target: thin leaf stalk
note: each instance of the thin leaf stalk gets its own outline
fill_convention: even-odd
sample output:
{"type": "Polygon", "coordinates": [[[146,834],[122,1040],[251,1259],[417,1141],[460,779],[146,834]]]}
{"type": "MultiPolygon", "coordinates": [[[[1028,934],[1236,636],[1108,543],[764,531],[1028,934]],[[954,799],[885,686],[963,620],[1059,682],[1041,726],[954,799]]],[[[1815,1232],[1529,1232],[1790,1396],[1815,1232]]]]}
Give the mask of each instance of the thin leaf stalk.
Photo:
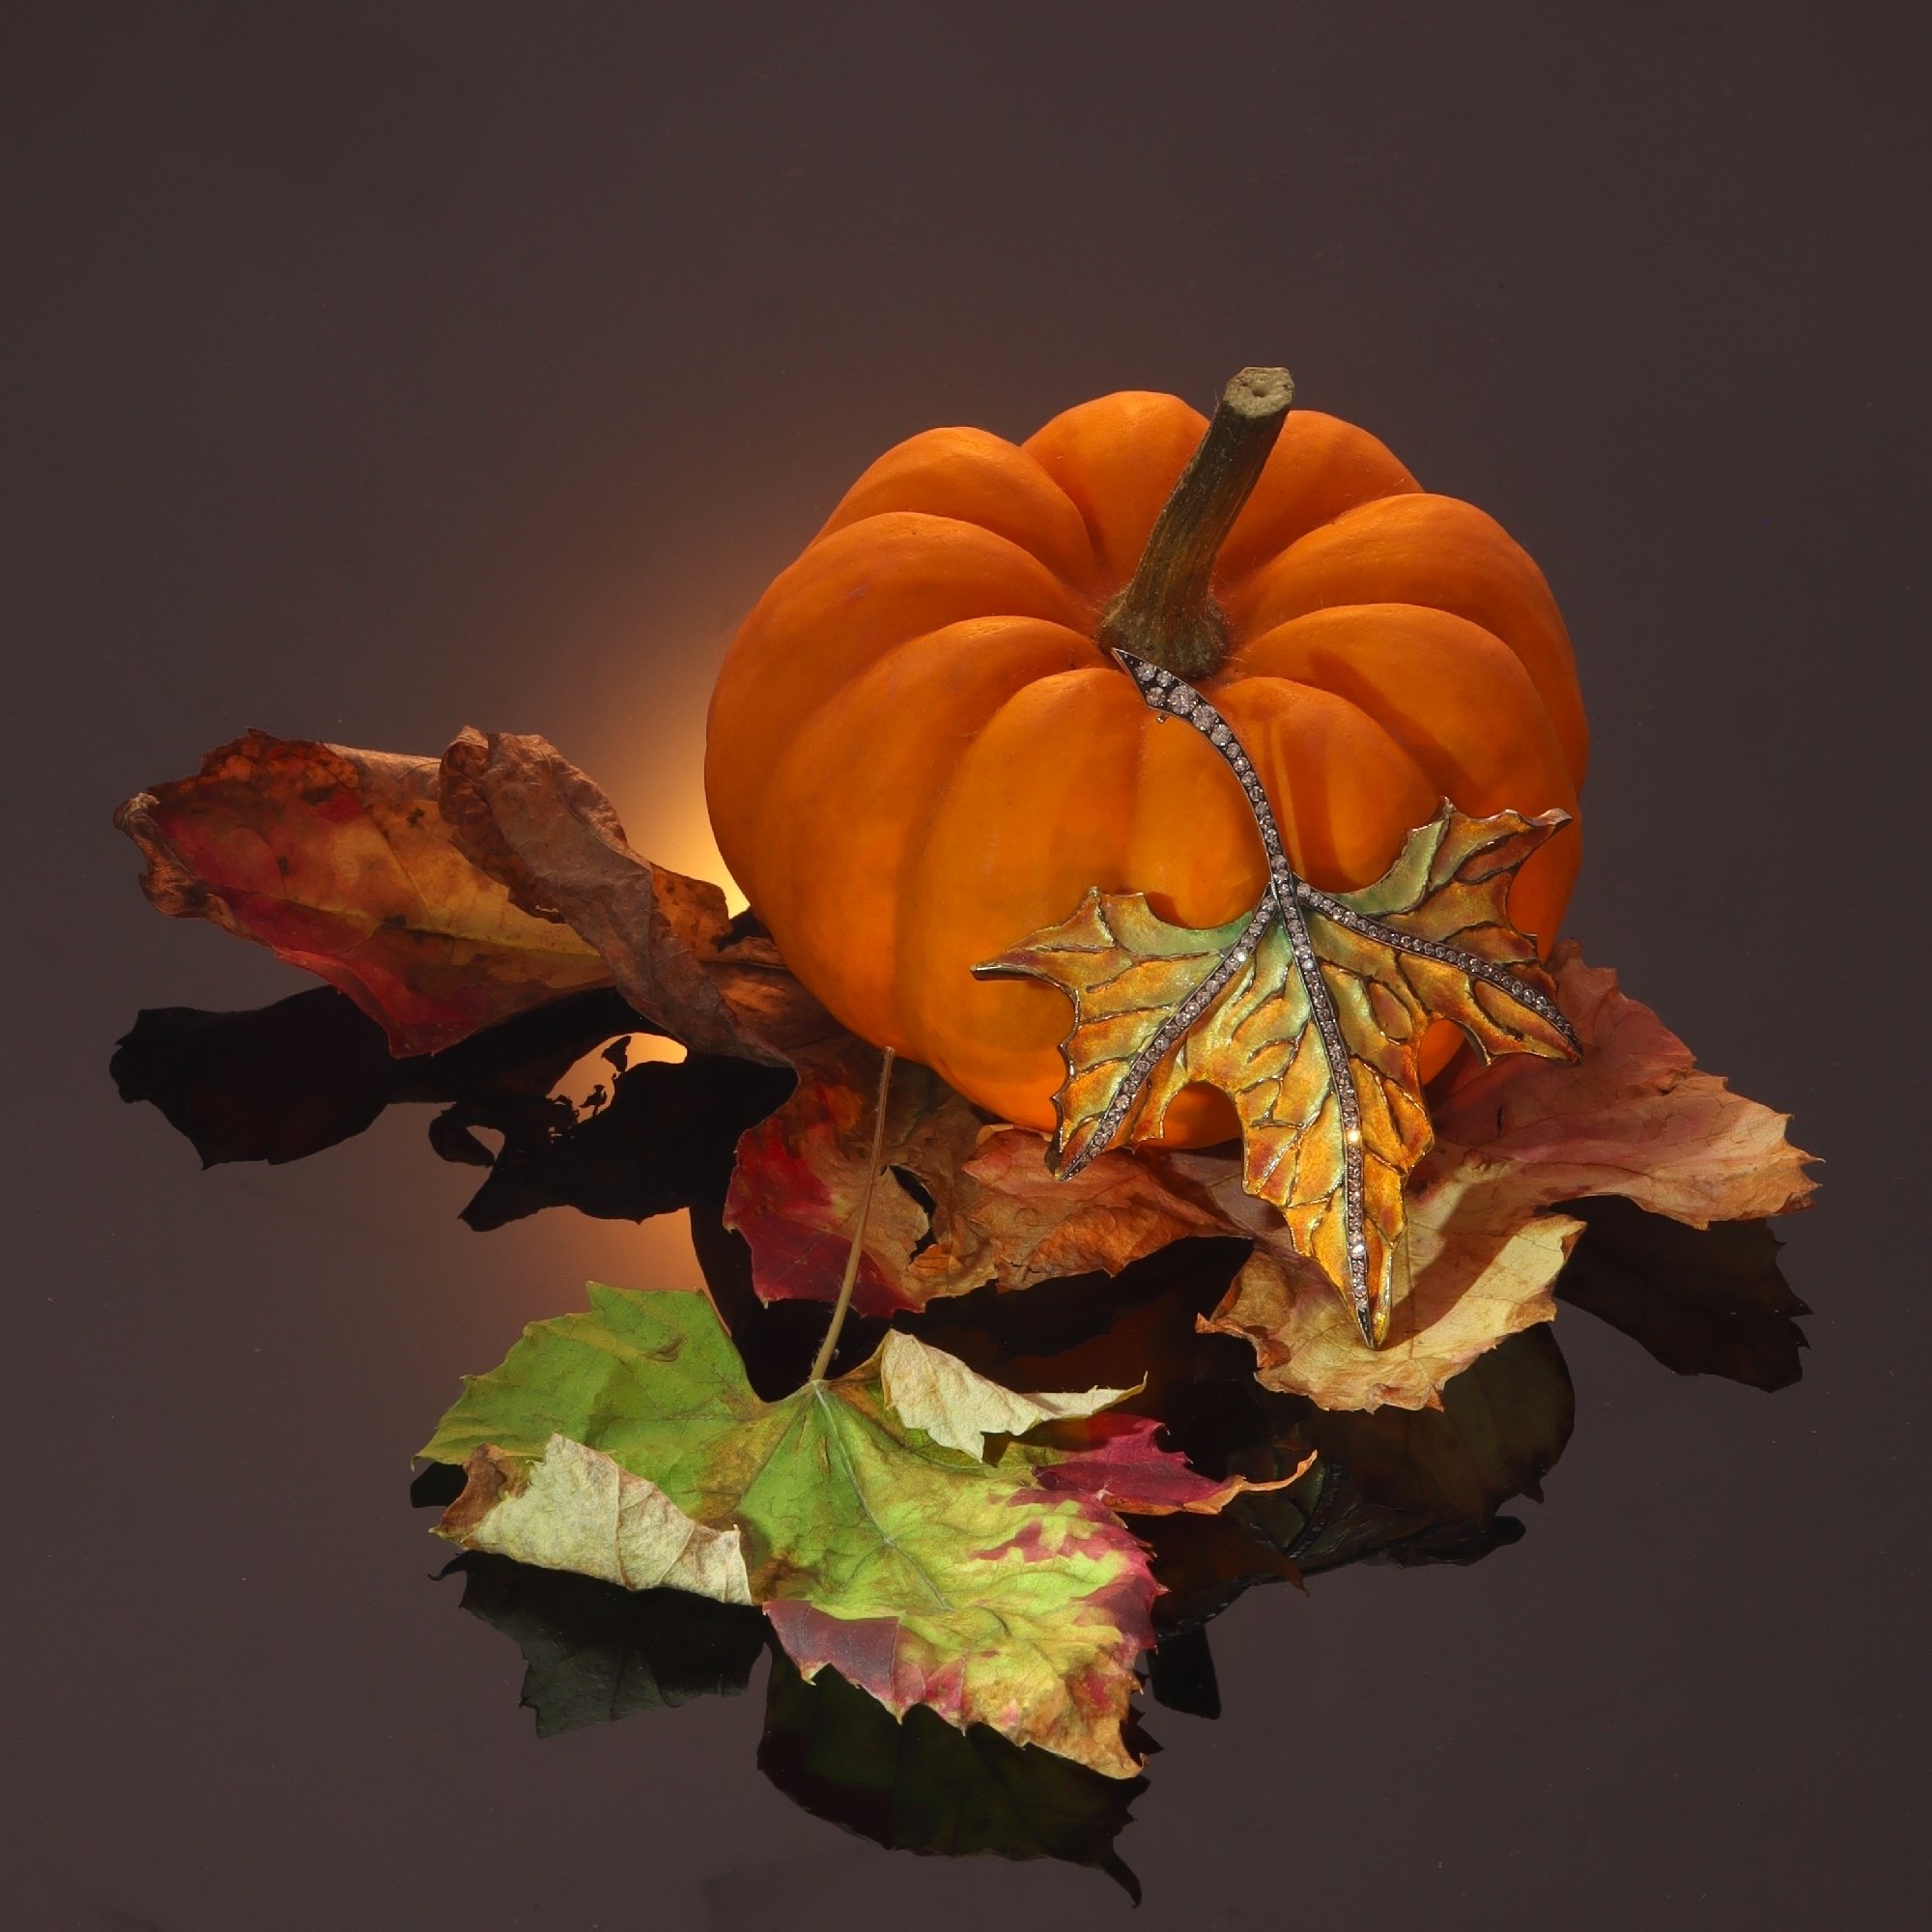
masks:
{"type": "Polygon", "coordinates": [[[863,1256],[863,1244],[875,1182],[881,1166],[890,1090],[895,1060],[895,1050],[889,1047],[884,1050],[875,1105],[875,1117],[870,1155],[860,1199],[851,1245],[828,1329],[810,1370],[809,1381],[817,1383],[825,1378],[849,1311],[863,1256]]]}

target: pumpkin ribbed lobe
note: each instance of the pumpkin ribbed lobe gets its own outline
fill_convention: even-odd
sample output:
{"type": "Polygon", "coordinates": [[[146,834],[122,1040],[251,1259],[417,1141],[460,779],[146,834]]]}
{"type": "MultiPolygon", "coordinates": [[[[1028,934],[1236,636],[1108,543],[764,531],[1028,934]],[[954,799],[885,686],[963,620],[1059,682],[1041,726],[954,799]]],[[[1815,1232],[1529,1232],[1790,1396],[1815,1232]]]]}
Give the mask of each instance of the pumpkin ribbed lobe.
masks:
{"type": "Polygon", "coordinates": [[[910,874],[923,867],[924,835],[960,755],[1012,694],[1055,673],[1097,662],[1093,644],[1075,631],[1041,619],[996,616],[968,619],[901,642],[827,698],[802,724],[772,776],[756,833],[762,872],[775,882],[762,915],[787,932],[786,958],[846,1025],[861,1015],[878,1043],[910,1050],[896,1000],[898,913],[910,874]],[[837,766],[840,782],[824,784],[820,775],[837,766]]]}
{"type": "Polygon", "coordinates": [[[1415,493],[1362,504],[1304,536],[1224,593],[1231,621],[1238,637],[1251,638],[1297,616],[1329,608],[1389,602],[1429,606],[1465,617],[1503,640],[1522,662],[1543,699],[1575,783],[1580,787],[1587,765],[1588,736],[1568,633],[1541,570],[1494,521],[1472,505],[1438,496],[1415,493]]]}
{"type": "Polygon", "coordinates": [[[979,526],[919,513],[894,512],[874,516],[815,542],[777,580],[745,622],[714,689],[707,741],[706,786],[713,825],[727,863],[744,881],[733,854],[752,847],[761,801],[786,744],[820,703],[896,644],[963,618],[992,614],[1043,618],[1084,631],[1092,605],[1049,572],[1030,551],[979,526]]]}

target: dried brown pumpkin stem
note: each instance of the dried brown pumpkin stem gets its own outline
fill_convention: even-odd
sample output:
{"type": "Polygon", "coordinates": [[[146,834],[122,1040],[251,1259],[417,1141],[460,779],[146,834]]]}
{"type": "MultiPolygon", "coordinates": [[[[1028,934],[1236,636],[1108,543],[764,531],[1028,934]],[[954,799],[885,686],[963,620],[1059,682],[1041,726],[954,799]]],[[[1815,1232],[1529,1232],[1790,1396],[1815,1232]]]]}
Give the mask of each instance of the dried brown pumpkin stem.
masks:
{"type": "Polygon", "coordinates": [[[1211,581],[1219,551],[1261,473],[1293,401],[1293,385],[1287,369],[1247,367],[1230,381],[1207,431],[1152,527],[1133,579],[1109,606],[1100,622],[1099,641],[1109,649],[1125,649],[1197,684],[1212,675],[1228,653],[1227,622],[1212,595],[1211,581]]]}

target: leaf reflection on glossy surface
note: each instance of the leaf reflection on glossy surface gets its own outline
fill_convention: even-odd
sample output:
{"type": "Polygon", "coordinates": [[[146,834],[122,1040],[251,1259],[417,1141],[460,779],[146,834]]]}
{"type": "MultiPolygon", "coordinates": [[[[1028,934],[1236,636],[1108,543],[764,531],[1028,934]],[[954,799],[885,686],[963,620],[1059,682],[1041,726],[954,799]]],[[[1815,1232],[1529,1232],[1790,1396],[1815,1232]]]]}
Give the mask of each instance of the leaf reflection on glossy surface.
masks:
{"type": "MultiPolygon", "coordinates": [[[[785,1657],[773,1651],[758,1765],[774,1784],[802,1807],[890,1848],[952,1856],[989,1854],[1014,1860],[1051,1858],[1104,1870],[1138,1899],[1139,1884],[1112,1848],[1147,1780],[1108,1778],[1039,1749],[1019,1747],[980,1725],[960,1733],[922,1708],[901,1722],[829,1668],[809,1685],[785,1657]]],[[[711,1695],[742,1695],[769,1635],[759,1613],[669,1591],[631,1592],[587,1578],[468,1553],[448,1567],[463,1577],[462,1608],[515,1641],[526,1663],[521,1698],[545,1739],[711,1695]]]]}
{"type": "Polygon", "coordinates": [[[381,1027],[334,989],[319,986],[250,1011],[210,1011],[182,1008],[144,1009],[116,1048],[109,1069],[124,1101],[150,1101],[195,1148],[205,1165],[259,1160],[274,1164],[306,1157],[366,1130],[389,1104],[410,1102],[496,1108],[489,1124],[500,1125],[523,1110],[543,1108],[553,1086],[583,1053],[615,1034],[639,1031],[644,1025],[614,991],[582,993],[504,1023],[440,1053],[393,1059],[381,1027]]]}
{"type": "Polygon", "coordinates": [[[829,1668],[808,1685],[786,1659],[775,1655],[769,1683],[766,1726],[758,1752],[759,1767],[775,1785],[804,1808],[890,1848],[952,1856],[989,1854],[1015,1861],[1048,1858],[1102,1869],[1139,1902],[1140,1884],[1113,1848],[1148,1780],[1109,1778],[1036,1747],[1022,1748],[980,1725],[958,1732],[922,1707],[911,1711],[902,1724],[829,1668]]]}
{"type": "Polygon", "coordinates": [[[1330,1465],[1343,1471],[1374,1509],[1435,1522],[1463,1518],[1480,1528],[1503,1502],[1519,1494],[1541,1500],[1541,1478],[1553,1466],[1568,1441],[1574,1422],[1575,1397],[1557,1342],[1546,1326],[1512,1336],[1446,1384],[1440,1410],[1381,1410],[1328,1413],[1311,1407],[1301,1429],[1330,1465]]]}
{"type": "Polygon", "coordinates": [[[430,1125],[431,1146],[444,1159],[490,1170],[461,1218],[485,1231],[553,1207],[569,1207],[592,1216],[639,1220],[724,1193],[738,1134],[784,1099],[792,1075],[749,1062],[696,1058],[678,1063],[644,1062],[613,1077],[609,1104],[585,1117],[551,1092],[577,1060],[612,1037],[650,1029],[614,991],[582,993],[490,1029],[440,1053],[392,1059],[381,1029],[333,988],[315,988],[254,1011],[214,1012],[180,1008],[143,1010],[117,1049],[109,1068],[124,1100],[152,1102],[209,1165],[257,1159],[274,1164],[305,1157],[363,1132],[390,1104],[430,1103],[444,1108],[430,1125]],[[479,1128],[503,1135],[496,1154],[474,1137],[479,1128]]]}
{"type": "Polygon", "coordinates": [[[1711,1374],[1773,1393],[1801,1379],[1804,1338],[1795,1320],[1810,1311],[1786,1284],[1777,1261],[1781,1244],[1765,1220],[1719,1223],[1700,1231],[1641,1210],[1623,1199],[1612,1197],[1572,1204],[1564,1210],[1585,1220],[1586,1232],[1555,1285],[1558,1301],[1586,1310],[1635,1340],[1661,1363],[1682,1375],[1711,1374]]]}
{"type": "Polygon", "coordinates": [[[669,1589],[636,1592],[565,1572],[536,1569],[493,1556],[465,1553],[448,1567],[463,1577],[462,1608],[512,1638],[527,1664],[520,1701],[534,1713],[538,1737],[546,1739],[644,1711],[673,1708],[705,1695],[742,1695],[764,1645],[764,1624],[757,1612],[669,1589]]]}
{"type": "MultiPolygon", "coordinates": [[[[589,1116],[525,1117],[506,1125],[484,1107],[474,1124],[502,1126],[505,1139],[487,1179],[462,1212],[464,1222],[482,1233],[551,1208],[567,1207],[599,1218],[638,1220],[721,1197],[739,1134],[785,1097],[791,1075],[743,1061],[694,1058],[679,1064],[644,1063],[614,1079],[610,1103],[589,1116]]],[[[459,1111],[452,1109],[440,1122],[446,1132],[459,1111]]]]}

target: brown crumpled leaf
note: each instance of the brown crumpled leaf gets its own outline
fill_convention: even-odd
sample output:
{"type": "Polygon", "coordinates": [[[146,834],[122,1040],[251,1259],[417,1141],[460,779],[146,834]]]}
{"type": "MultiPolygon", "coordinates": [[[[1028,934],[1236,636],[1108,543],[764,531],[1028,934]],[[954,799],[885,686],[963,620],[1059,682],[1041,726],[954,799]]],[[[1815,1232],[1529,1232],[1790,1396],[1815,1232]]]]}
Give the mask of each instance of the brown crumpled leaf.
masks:
{"type": "MultiPolygon", "coordinates": [[[[143,888],[163,912],[211,920],[329,980],[383,1025],[397,1054],[431,1052],[560,995],[615,980],[639,1010],[689,1046],[801,1067],[794,1099],[742,1140],[726,1216],[750,1240],[759,1293],[829,1298],[835,1293],[864,1176],[877,1056],[836,1025],[783,967],[768,939],[730,927],[717,888],[656,867],[631,850],[607,798],[542,739],[464,732],[441,763],[252,734],[209,755],[197,777],[137,795],[116,816],[148,859],[143,888]]],[[[1580,1065],[1509,1057],[1473,1073],[1432,1103],[1437,1149],[1414,1179],[1407,1276],[1387,1349],[1374,1356],[1337,1322],[1274,1210],[1243,1194],[1238,1151],[1105,1153],[1069,1181],[1051,1178],[1044,1136],[985,1121],[927,1070],[907,1065],[895,1078],[885,1160],[907,1183],[876,1195],[857,1297],[862,1312],[916,1308],[993,1280],[1009,1289],[1069,1273],[1112,1272],[1186,1236],[1245,1235],[1256,1249],[1207,1325],[1251,1341],[1264,1384],[1336,1408],[1435,1406],[1445,1380],[1506,1335],[1550,1318],[1549,1286],[1577,1224],[1540,1211],[1561,1202],[1612,1195],[1698,1228],[1803,1208],[1814,1188],[1782,1116],[1730,1092],[1651,1013],[1566,944],[1548,962],[1586,1050],[1580,1065]]]]}
{"type": "MultiPolygon", "coordinates": [[[[853,1302],[861,1314],[886,1316],[994,1282],[1009,1290],[1069,1274],[1120,1268],[1188,1235],[1227,1232],[1215,1210],[1155,1163],[1123,1153],[1101,1155],[1076,1178],[1058,1181],[1048,1170],[1046,1137],[1026,1129],[991,1123],[927,1068],[903,1062],[895,1069],[883,1154],[887,1179],[874,1189],[853,1302]]],[[[801,1081],[786,1104],[741,1138],[724,1219],[751,1248],[754,1287],[763,1299],[833,1299],[846,1260],[869,1154],[879,1055],[849,1035],[797,1057],[801,1081]]]]}
{"type": "MultiPolygon", "coordinates": [[[[720,958],[730,925],[722,889],[656,866],[634,851],[606,794],[543,738],[532,734],[483,733],[467,726],[445,753],[440,766],[440,808],[459,848],[474,865],[506,887],[518,906],[565,923],[596,949],[630,1004],[694,1051],[783,1064],[787,1056],[763,1029],[784,1031],[789,1005],[753,999],[744,1009],[734,1001],[749,967],[720,958]]],[[[786,973],[802,1013],[817,1008],[786,973]]],[[[808,1025],[807,1038],[830,1028],[808,1025]]]]}
{"type": "Polygon", "coordinates": [[[993,1264],[993,1276],[1004,1289],[1022,1289],[1047,1279],[1093,1272],[1115,1273],[1179,1239],[1229,1233],[1210,1204],[1197,1197],[1179,1171],[1160,1158],[1145,1159],[1125,1151],[1099,1154],[1074,1178],[1058,1180],[1048,1168],[1049,1140],[1033,1130],[1002,1125],[985,1130],[965,1172],[975,1190],[969,1211],[974,1225],[983,1233],[993,1264]]]}
{"type": "Polygon", "coordinates": [[[206,919],[330,981],[385,1029],[393,1053],[409,1056],[441,1049],[477,1031],[567,993],[606,983],[611,975],[596,951],[568,927],[533,915],[463,857],[439,814],[436,760],[362,752],[251,733],[208,754],[197,776],[138,794],[118,809],[115,823],[138,844],[147,862],[142,888],[155,906],[173,917],[206,919]]]}
{"type": "Polygon", "coordinates": [[[206,918],[334,983],[384,1027],[396,1055],[429,1053],[564,994],[615,982],[640,1012],[692,1049],[784,1065],[790,1048],[838,1032],[762,937],[734,934],[719,888],[653,866],[631,850],[608,799],[543,739],[464,731],[441,761],[277,739],[256,731],[209,754],[198,776],[136,795],[115,816],[148,860],[142,887],[156,906],[174,917],[206,918]]]}

